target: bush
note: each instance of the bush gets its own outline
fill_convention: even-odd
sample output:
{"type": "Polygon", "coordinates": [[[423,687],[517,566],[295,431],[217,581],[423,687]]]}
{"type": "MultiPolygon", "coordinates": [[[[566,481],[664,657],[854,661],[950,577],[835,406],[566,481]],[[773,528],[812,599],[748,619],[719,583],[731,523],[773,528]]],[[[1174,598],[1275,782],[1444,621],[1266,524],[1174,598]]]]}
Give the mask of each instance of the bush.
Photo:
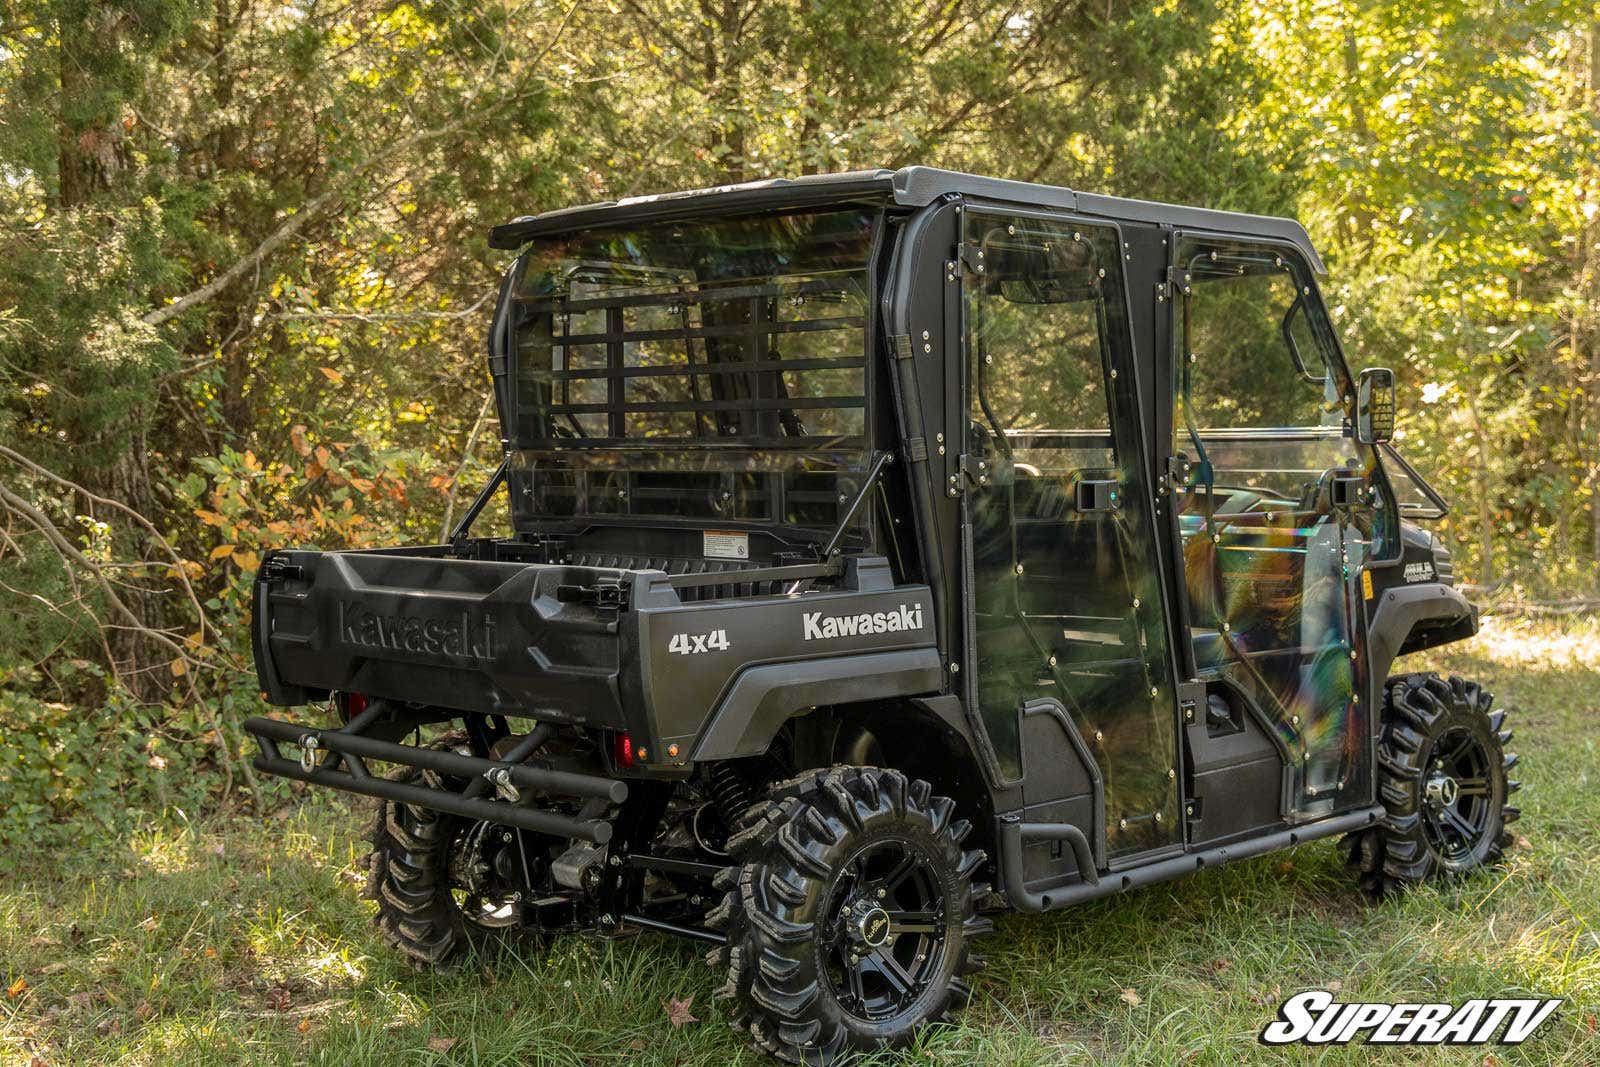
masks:
{"type": "Polygon", "coordinates": [[[120,830],[144,817],[175,805],[197,806],[204,801],[205,782],[210,779],[182,764],[206,757],[208,747],[200,743],[181,752],[170,750],[149,729],[150,710],[115,691],[104,706],[88,708],[44,700],[10,689],[0,689],[0,726],[5,740],[0,754],[0,868],[20,851],[55,847],[120,830]]]}

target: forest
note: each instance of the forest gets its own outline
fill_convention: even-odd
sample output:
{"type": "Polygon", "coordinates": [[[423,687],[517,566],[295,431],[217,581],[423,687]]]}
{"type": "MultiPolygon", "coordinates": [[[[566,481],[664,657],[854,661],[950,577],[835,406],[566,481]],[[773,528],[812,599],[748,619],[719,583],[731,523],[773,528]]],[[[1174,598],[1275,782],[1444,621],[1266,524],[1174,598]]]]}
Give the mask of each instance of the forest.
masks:
{"type": "Polygon", "coordinates": [[[1395,367],[1401,388],[1399,448],[1454,504],[1438,529],[1456,553],[1458,572],[1484,603],[1569,611],[1600,592],[1600,10],[1568,0],[1263,0],[1259,3],[959,0],[887,5],[853,0],[294,0],[5,0],[0,7],[0,661],[1,842],[68,836],[142,812],[261,798],[237,723],[259,703],[246,640],[250,582],[265,548],[433,541],[494,469],[499,440],[486,379],[483,337],[505,255],[487,247],[487,227],[518,215],[601,199],[783,175],[923,163],[1116,194],[1302,218],[1331,266],[1325,289],[1352,365],[1395,367]]]}

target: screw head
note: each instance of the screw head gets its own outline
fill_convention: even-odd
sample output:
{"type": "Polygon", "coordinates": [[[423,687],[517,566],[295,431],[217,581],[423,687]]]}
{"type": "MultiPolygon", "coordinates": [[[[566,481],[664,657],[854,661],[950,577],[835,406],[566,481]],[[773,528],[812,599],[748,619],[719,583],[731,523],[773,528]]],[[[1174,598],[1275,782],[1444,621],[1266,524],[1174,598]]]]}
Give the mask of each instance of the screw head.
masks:
{"type": "Polygon", "coordinates": [[[1125,818],[1120,818],[1118,824],[1120,829],[1125,831],[1128,827],[1128,820],[1125,818]]]}
{"type": "Polygon", "coordinates": [[[1103,742],[1104,738],[1103,732],[1099,730],[1096,730],[1094,737],[1097,743],[1103,742]]]}
{"type": "Polygon", "coordinates": [[[1058,661],[1056,655],[1049,655],[1047,662],[1049,667],[1053,668],[1057,666],[1058,661]]]}
{"type": "Polygon", "coordinates": [[[669,758],[676,758],[679,753],[679,746],[675,744],[668,745],[667,754],[669,758]]]}
{"type": "Polygon", "coordinates": [[[1024,573],[1024,565],[1020,563],[1017,563],[1014,568],[1016,574],[1020,575],[1024,573]]]}
{"type": "Polygon", "coordinates": [[[1176,774],[1174,769],[1169,769],[1167,776],[1169,780],[1175,780],[1176,774]]]}
{"type": "Polygon", "coordinates": [[[1152,686],[1150,689],[1150,696],[1153,698],[1158,697],[1159,691],[1157,687],[1152,686]]]}
{"type": "Polygon", "coordinates": [[[922,340],[926,341],[930,339],[931,335],[929,330],[924,330],[921,334],[922,340]]]}

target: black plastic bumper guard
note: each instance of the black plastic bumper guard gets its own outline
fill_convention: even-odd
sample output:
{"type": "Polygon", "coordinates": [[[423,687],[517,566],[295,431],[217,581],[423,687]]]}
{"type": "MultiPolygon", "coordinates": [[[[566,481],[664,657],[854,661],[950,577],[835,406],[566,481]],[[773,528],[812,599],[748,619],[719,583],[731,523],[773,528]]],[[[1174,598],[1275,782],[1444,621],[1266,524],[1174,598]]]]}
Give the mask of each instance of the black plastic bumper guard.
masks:
{"type": "Polygon", "coordinates": [[[546,769],[511,761],[493,760],[374,739],[358,733],[365,724],[360,716],[342,730],[320,729],[277,719],[253,717],[244,722],[245,731],[257,738],[261,750],[252,763],[262,773],[551,835],[578,838],[601,846],[611,840],[613,828],[609,821],[554,812],[533,806],[530,798],[536,794],[567,796],[618,804],[628,797],[627,783],[616,779],[546,769]],[[364,760],[373,759],[467,779],[472,782],[463,793],[394,781],[370,773],[364,760]],[[279,744],[298,746],[300,759],[284,757],[279,744]],[[325,750],[331,755],[319,764],[316,751],[325,750]],[[492,791],[511,800],[483,796],[492,791]]]}

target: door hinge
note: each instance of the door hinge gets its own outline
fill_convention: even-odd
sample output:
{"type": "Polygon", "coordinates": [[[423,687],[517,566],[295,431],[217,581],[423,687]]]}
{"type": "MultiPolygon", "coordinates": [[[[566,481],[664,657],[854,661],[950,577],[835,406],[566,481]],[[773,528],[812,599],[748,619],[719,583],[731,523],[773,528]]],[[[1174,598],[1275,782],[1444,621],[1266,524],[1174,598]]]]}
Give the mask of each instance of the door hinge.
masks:
{"type": "Polygon", "coordinates": [[[1187,268],[1169,267],[1167,271],[1166,282],[1168,289],[1168,294],[1174,298],[1179,295],[1190,296],[1192,277],[1191,273],[1187,268]]]}

